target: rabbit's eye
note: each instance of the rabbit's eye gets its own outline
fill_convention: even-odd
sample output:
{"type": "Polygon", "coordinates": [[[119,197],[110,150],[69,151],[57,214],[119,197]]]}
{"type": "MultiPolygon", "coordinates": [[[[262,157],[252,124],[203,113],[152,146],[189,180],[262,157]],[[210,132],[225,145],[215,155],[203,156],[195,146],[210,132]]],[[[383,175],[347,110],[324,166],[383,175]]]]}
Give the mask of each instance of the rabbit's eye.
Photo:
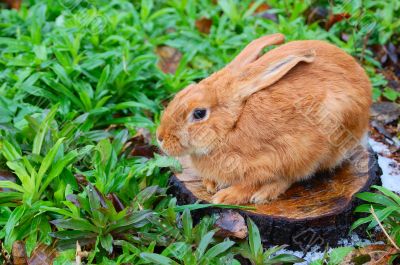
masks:
{"type": "Polygon", "coordinates": [[[195,109],[192,113],[192,119],[195,121],[199,121],[203,119],[207,116],[207,109],[203,108],[199,108],[195,109]]]}

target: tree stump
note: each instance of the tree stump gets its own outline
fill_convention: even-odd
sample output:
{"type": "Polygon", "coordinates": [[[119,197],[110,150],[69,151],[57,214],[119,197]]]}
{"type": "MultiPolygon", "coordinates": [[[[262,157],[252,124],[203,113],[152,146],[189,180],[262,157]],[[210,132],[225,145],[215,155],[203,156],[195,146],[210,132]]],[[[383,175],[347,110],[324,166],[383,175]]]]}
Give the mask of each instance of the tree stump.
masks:
{"type": "MultiPolygon", "coordinates": [[[[381,171],[377,163],[376,155],[372,152],[363,150],[354,155],[341,166],[332,172],[320,172],[310,179],[293,185],[289,190],[275,201],[262,205],[248,205],[255,206],[255,210],[235,210],[244,217],[249,217],[258,225],[264,245],[278,245],[287,244],[291,249],[307,251],[311,246],[336,246],[339,240],[348,236],[351,225],[358,217],[352,212],[361,201],[353,196],[357,193],[368,190],[371,185],[379,183],[381,171]]],[[[185,158],[181,160],[183,171],[172,176],[170,180],[170,191],[177,199],[179,204],[191,204],[199,201],[203,203],[210,202],[211,194],[207,193],[198,175],[190,164],[190,158],[185,158]]],[[[226,209],[210,207],[192,213],[195,220],[206,214],[226,212],[226,209]]]]}

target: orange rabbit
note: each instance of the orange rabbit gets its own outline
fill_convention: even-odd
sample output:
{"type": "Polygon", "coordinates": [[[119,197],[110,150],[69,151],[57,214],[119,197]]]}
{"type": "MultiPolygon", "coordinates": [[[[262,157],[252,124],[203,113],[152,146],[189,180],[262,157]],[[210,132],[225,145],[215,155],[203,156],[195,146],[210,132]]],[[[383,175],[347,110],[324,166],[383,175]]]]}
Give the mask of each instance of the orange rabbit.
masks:
{"type": "Polygon", "coordinates": [[[229,64],[224,68],[198,83],[190,85],[178,93],[166,109],[157,132],[157,138],[162,149],[168,154],[174,156],[189,155],[195,168],[199,173],[208,191],[214,194],[212,199],[213,203],[239,204],[254,203],[264,203],[275,199],[294,183],[307,178],[317,171],[335,168],[353,152],[367,132],[371,99],[371,86],[368,78],[362,67],[352,57],[333,45],[318,40],[295,41],[282,45],[262,55],[263,47],[284,43],[283,34],[274,34],[254,40],[229,64]]]}

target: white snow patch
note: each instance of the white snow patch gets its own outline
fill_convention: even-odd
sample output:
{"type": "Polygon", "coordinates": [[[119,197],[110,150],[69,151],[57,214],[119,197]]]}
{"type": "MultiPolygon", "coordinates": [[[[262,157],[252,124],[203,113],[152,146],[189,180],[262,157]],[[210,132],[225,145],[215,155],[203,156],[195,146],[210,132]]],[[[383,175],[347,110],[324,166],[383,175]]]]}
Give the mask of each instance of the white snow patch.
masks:
{"type": "Polygon", "coordinates": [[[389,155],[390,153],[390,151],[386,145],[380,142],[376,141],[372,138],[369,138],[368,141],[369,145],[370,145],[374,152],[378,153],[380,155],[389,155]]]}
{"type": "MultiPolygon", "coordinates": [[[[301,263],[296,263],[296,265],[307,265],[311,263],[316,260],[321,259],[324,257],[324,251],[322,250],[317,246],[314,247],[312,247],[304,256],[304,252],[300,251],[293,251],[284,249],[276,253],[279,254],[291,254],[304,259],[305,261],[301,263]]],[[[361,238],[356,234],[354,233],[348,238],[343,239],[338,242],[338,247],[361,247],[373,244],[370,240],[361,238]]],[[[383,244],[383,242],[378,241],[380,242],[372,242],[375,244],[383,244]]],[[[331,252],[333,248],[329,248],[325,251],[330,252],[331,252]]]]}
{"type": "Polygon", "coordinates": [[[384,243],[380,241],[376,242],[371,242],[371,241],[367,239],[361,238],[355,233],[352,233],[350,237],[351,238],[346,238],[339,241],[338,244],[340,246],[345,247],[349,246],[358,247],[362,247],[373,244],[382,244],[384,243]]]}
{"type": "Polygon", "coordinates": [[[304,257],[304,253],[300,251],[293,251],[284,249],[277,252],[277,254],[291,254],[301,258],[305,260],[304,262],[300,263],[296,263],[296,265],[307,265],[311,263],[313,261],[323,258],[324,254],[324,252],[320,251],[320,249],[317,245],[316,247],[312,247],[311,250],[308,251],[304,257]]]}
{"type": "Polygon", "coordinates": [[[382,180],[382,185],[388,189],[398,193],[400,193],[400,164],[393,159],[386,157],[386,155],[390,155],[390,151],[387,146],[370,138],[369,143],[374,152],[378,153],[378,163],[382,171],[381,182],[382,180]]]}

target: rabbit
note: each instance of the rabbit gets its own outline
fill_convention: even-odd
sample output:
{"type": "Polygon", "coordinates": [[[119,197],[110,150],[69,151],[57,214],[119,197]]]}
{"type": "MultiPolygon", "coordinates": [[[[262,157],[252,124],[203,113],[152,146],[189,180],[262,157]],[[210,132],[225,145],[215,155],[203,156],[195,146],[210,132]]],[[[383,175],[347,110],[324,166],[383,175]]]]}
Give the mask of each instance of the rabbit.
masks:
{"type": "Polygon", "coordinates": [[[276,199],[293,184],[314,175],[318,171],[335,169],[359,146],[362,139],[367,134],[369,119],[369,109],[371,105],[371,85],[368,77],[363,69],[354,58],[335,46],[324,41],[314,40],[292,41],[284,44],[284,35],[277,33],[261,37],[251,42],[228,65],[196,84],[191,84],[176,94],[163,113],[156,134],[159,145],[166,154],[173,156],[189,156],[194,168],[198,172],[207,191],[212,194],[212,203],[235,204],[259,204],[268,203],[276,199]],[[263,54],[262,50],[269,45],[281,45],[263,54]]]}

